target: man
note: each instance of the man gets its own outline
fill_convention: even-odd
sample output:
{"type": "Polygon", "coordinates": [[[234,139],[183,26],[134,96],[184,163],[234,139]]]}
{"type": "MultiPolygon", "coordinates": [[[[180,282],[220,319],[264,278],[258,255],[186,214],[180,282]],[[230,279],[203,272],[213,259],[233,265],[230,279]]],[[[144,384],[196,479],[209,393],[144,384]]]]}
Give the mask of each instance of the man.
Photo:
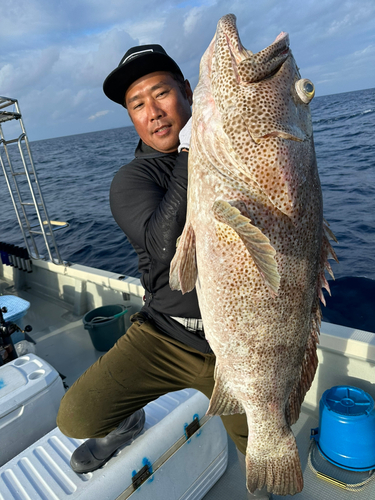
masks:
{"type": "MultiPolygon", "coordinates": [[[[123,230],[138,254],[142,285],[145,289],[145,303],[140,312],[132,316],[132,326],[113,348],[88,369],[66,394],[61,403],[57,423],[64,434],[77,438],[90,438],[73,453],[70,466],[78,473],[93,471],[103,465],[120,446],[132,439],[142,430],[144,422],[144,405],[166,393],[190,387],[195,388],[210,397],[213,389],[215,357],[205,338],[195,290],[184,295],[169,288],[169,266],[175,252],[176,242],[184,227],[187,201],[187,170],[192,94],[189,82],[185,80],[180,69],[160,45],[145,45],[129,49],[118,66],[106,79],[103,88],[108,97],[126,108],[140,139],[133,161],[121,168],[113,179],[110,194],[111,210],[116,221],[123,230]]],[[[222,417],[223,423],[236,445],[243,465],[247,441],[247,424],[245,414],[222,417]]]]}

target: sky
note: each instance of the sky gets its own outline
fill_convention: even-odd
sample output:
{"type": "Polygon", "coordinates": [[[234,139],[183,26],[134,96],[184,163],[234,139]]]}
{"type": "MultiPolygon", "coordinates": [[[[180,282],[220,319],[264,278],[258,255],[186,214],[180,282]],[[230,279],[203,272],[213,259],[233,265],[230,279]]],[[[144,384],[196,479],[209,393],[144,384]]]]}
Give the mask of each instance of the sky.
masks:
{"type": "Polygon", "coordinates": [[[130,47],[141,44],[158,43],[174,58],[194,89],[198,81],[200,60],[214,35],[219,17],[229,13],[235,14],[242,45],[256,53],[269,45],[282,30],[289,33],[290,45],[303,78],[308,78],[314,83],[317,96],[360,90],[375,87],[375,0],[256,0],[47,0],[1,0],[0,35],[0,95],[18,99],[29,139],[38,140],[126,126],[131,124],[125,109],[106,98],[102,90],[103,79],[117,66],[124,54],[130,47]]]}

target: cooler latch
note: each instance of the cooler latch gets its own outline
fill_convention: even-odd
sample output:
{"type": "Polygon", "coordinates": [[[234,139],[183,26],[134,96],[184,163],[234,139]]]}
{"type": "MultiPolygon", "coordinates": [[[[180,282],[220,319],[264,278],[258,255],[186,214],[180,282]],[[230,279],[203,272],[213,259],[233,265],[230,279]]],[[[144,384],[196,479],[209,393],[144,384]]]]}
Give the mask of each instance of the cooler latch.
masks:
{"type": "Polygon", "coordinates": [[[199,419],[198,415],[194,415],[193,420],[190,424],[185,427],[185,433],[188,440],[200,427],[199,419]]]}
{"type": "Polygon", "coordinates": [[[132,483],[135,491],[135,489],[136,489],[151,476],[151,472],[149,466],[145,465],[141,470],[132,477],[132,483]]]}

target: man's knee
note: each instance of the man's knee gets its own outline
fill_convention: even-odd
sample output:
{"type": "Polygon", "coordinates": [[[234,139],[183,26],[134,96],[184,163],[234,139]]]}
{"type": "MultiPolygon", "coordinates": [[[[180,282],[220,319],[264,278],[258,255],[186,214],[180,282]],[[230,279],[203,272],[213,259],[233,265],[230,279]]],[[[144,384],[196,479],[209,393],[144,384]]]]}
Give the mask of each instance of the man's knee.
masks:
{"type": "Polygon", "coordinates": [[[62,399],[60,405],[56,421],[58,427],[63,434],[69,437],[80,439],[95,437],[98,432],[98,423],[95,418],[95,413],[88,409],[86,405],[80,403],[75,394],[74,391],[69,390],[62,399]]]}

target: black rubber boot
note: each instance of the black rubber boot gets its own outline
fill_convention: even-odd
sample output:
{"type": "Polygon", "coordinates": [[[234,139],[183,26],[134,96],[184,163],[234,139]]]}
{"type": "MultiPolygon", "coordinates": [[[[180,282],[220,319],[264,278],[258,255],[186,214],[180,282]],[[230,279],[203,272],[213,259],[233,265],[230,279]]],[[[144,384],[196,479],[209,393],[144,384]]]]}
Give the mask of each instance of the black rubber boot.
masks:
{"type": "Polygon", "coordinates": [[[145,421],[145,413],[143,409],[140,409],[120,423],[118,427],[103,438],[89,439],[77,448],[73,453],[71,457],[70,464],[74,472],[79,473],[84,473],[91,472],[99,468],[107,462],[120,446],[132,441],[143,429],[145,421]]]}

